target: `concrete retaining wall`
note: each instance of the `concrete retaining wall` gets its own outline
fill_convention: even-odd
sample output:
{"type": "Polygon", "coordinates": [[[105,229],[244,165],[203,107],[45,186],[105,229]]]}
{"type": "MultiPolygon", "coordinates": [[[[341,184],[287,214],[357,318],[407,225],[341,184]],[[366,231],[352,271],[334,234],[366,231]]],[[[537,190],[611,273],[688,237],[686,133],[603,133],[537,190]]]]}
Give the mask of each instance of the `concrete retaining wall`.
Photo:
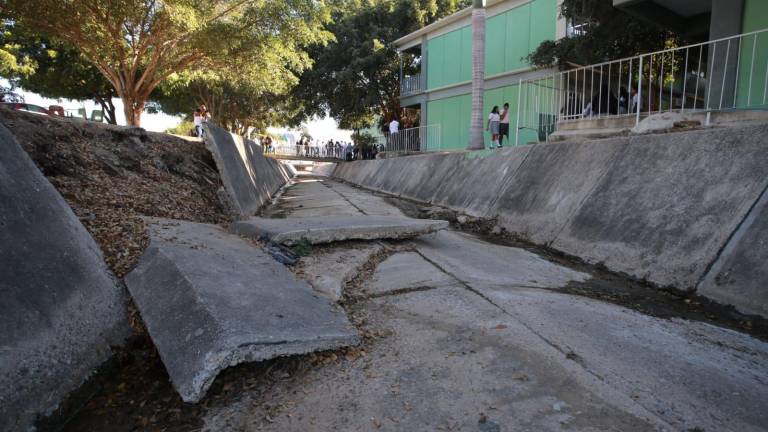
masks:
{"type": "Polygon", "coordinates": [[[544,244],[594,263],[603,263],[610,269],[665,286],[686,290],[700,289],[702,294],[719,301],[732,304],[743,311],[768,316],[768,274],[764,268],[768,251],[767,209],[755,204],[768,185],[768,125],[643,135],[582,142],[565,142],[510,148],[490,156],[471,159],[467,153],[436,154],[340,164],[333,174],[338,178],[373,189],[425,202],[443,205],[471,215],[494,218],[507,230],[538,244],[544,244]],[[730,275],[715,280],[710,268],[730,275]]]}
{"type": "Polygon", "coordinates": [[[0,330],[0,431],[27,430],[38,416],[55,408],[65,395],[76,388],[111,354],[110,346],[120,344],[129,333],[125,310],[125,294],[106,267],[100,249],[60,195],[46,179],[6,128],[0,125],[0,330]]]}
{"type": "Polygon", "coordinates": [[[241,217],[245,218],[254,215],[296,172],[288,169],[275,159],[264,156],[262,147],[252,141],[240,137],[212,124],[206,124],[204,139],[206,146],[213,155],[223,182],[232,212],[241,217]]]}

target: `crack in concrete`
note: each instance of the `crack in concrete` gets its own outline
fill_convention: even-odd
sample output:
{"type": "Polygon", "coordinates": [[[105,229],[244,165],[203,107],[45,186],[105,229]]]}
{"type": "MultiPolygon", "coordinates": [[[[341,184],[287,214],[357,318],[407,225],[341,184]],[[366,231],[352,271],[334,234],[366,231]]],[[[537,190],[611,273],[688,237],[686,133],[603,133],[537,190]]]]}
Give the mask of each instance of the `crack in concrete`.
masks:
{"type": "Polygon", "coordinates": [[[363,215],[367,215],[367,213],[359,207],[353,203],[350,199],[343,194],[327,184],[327,182],[323,181],[322,180],[321,184],[331,190],[338,195],[363,215]]]}
{"type": "Polygon", "coordinates": [[[530,326],[509,312],[490,298],[451,272],[442,267],[438,263],[426,256],[419,249],[413,250],[428,262],[447,275],[452,277],[458,281],[458,285],[462,286],[470,292],[476,295],[498,309],[503,313],[522,326],[545,343],[562,354],[568,359],[579,365],[581,369],[618,393],[623,395],[630,401],[640,407],[645,411],[652,415],[661,423],[673,430],[675,429],[665,420],[660,417],[652,410],[648,408],[619,389],[609,384],[603,376],[588,368],[581,357],[572,349],[565,350],[559,345],[535,330],[530,326]]]}
{"type": "Polygon", "coordinates": [[[362,301],[386,297],[389,297],[417,292],[423,292],[445,287],[446,286],[452,286],[450,285],[443,285],[439,286],[421,286],[405,288],[396,289],[385,292],[379,293],[373,293],[355,296],[351,296],[350,299],[357,301],[362,301]]]}

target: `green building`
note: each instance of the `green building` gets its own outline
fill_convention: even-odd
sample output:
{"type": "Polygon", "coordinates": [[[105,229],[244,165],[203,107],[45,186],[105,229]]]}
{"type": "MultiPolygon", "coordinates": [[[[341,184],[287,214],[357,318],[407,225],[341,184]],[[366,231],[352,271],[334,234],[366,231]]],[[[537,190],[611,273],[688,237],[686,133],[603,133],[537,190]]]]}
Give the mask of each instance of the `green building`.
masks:
{"type": "MultiPolygon", "coordinates": [[[[697,72],[696,86],[707,87],[707,81],[716,83],[706,88],[705,99],[696,109],[713,107],[711,101],[718,101],[720,108],[765,108],[758,103],[766,92],[766,78],[768,74],[768,32],[749,33],[768,28],[768,0],[613,0],[614,6],[640,18],[683,34],[690,40],[705,43],[696,50],[681,51],[677,54],[703,55],[703,66],[694,72],[693,61],[682,66],[680,56],[671,76],[656,59],[659,70],[650,70],[647,62],[642,77],[650,90],[646,95],[669,87],[669,96],[665,91],[643,104],[658,111],[684,109],[702,94],[691,94],[692,84],[684,75],[692,76],[697,72]],[[727,41],[707,43],[741,34],[748,36],[727,41]]],[[[589,28],[565,22],[559,15],[559,0],[486,0],[486,15],[484,119],[494,105],[510,104],[510,137],[513,143],[524,144],[543,140],[558,124],[568,98],[575,98],[580,106],[574,112],[580,115],[592,89],[586,90],[588,76],[576,74],[578,95],[573,93],[574,78],[552,70],[534,69],[525,59],[542,41],[558,39],[589,28]]],[[[401,78],[401,106],[418,113],[421,125],[430,127],[424,133],[431,135],[439,134],[439,147],[443,150],[465,149],[469,141],[471,110],[472,33],[471,20],[472,8],[467,8],[399,39],[394,42],[403,59],[401,78]]],[[[626,58],[623,63],[615,64],[612,72],[585,66],[583,71],[622,81],[623,88],[630,89],[633,81],[632,69],[637,77],[637,61],[631,63],[626,58]]]]}
{"type": "MultiPolygon", "coordinates": [[[[395,44],[405,59],[416,59],[418,73],[403,75],[401,89],[401,106],[420,111],[421,125],[439,125],[440,145],[442,149],[465,149],[469,139],[471,104],[471,71],[472,67],[471,48],[471,8],[467,8],[397,40],[395,44]]],[[[565,37],[566,27],[564,20],[559,19],[558,0],[488,0],[486,12],[486,55],[484,109],[486,116],[494,105],[510,104],[510,118],[517,116],[518,81],[544,75],[548,71],[534,70],[525,59],[542,41],[565,37]]],[[[524,141],[535,140],[536,132],[526,129],[524,141]]],[[[436,129],[427,133],[438,133],[436,129]]]]}

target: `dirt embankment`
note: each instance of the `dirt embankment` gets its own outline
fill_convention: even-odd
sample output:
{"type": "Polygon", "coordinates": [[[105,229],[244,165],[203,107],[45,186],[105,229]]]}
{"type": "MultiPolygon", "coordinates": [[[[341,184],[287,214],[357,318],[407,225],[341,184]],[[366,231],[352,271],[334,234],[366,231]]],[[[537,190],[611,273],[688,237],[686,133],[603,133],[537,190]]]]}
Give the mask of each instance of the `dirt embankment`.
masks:
{"type": "Polygon", "coordinates": [[[217,194],[221,181],[212,157],[202,142],[166,134],[146,132],[142,129],[121,127],[70,119],[61,119],[1,108],[0,120],[15,136],[47,178],[63,196],[102,249],[107,265],[120,279],[133,268],[148,242],[145,226],[140,216],[155,216],[211,223],[227,222],[227,216],[217,194]]]}

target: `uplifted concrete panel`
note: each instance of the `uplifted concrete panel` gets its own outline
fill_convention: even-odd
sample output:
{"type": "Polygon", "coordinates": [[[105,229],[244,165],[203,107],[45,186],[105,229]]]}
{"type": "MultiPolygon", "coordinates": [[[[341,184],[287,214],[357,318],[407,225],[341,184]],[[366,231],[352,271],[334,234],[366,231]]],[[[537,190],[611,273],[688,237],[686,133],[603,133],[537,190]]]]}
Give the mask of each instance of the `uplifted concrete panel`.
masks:
{"type": "Polygon", "coordinates": [[[415,252],[401,252],[393,255],[382,262],[378,265],[370,283],[365,287],[365,291],[374,297],[411,290],[433,288],[460,284],[458,280],[442,271],[415,252]]]}
{"type": "Polygon", "coordinates": [[[61,196],[46,179],[7,130],[0,125],[0,431],[29,430],[36,416],[51,410],[71,391],[78,387],[111,353],[110,346],[119,344],[129,333],[125,310],[125,295],[105,265],[100,249],[61,196]]]}
{"type": "Polygon", "coordinates": [[[221,369],[243,362],[258,361],[280,356],[298,354],[356,344],[359,338],[341,309],[316,294],[308,284],[297,280],[288,270],[259,249],[238,237],[227,233],[218,226],[163,219],[151,219],[151,243],[135,270],[126,277],[126,282],[177,391],[185,402],[199,402],[221,369]]]}
{"type": "Polygon", "coordinates": [[[438,231],[448,227],[448,221],[430,220],[421,220],[402,217],[378,216],[324,216],[318,217],[276,219],[254,218],[233,223],[230,228],[231,232],[247,237],[267,240],[291,246],[303,240],[313,244],[328,243],[338,241],[355,240],[400,239],[413,237],[438,231]]]}

